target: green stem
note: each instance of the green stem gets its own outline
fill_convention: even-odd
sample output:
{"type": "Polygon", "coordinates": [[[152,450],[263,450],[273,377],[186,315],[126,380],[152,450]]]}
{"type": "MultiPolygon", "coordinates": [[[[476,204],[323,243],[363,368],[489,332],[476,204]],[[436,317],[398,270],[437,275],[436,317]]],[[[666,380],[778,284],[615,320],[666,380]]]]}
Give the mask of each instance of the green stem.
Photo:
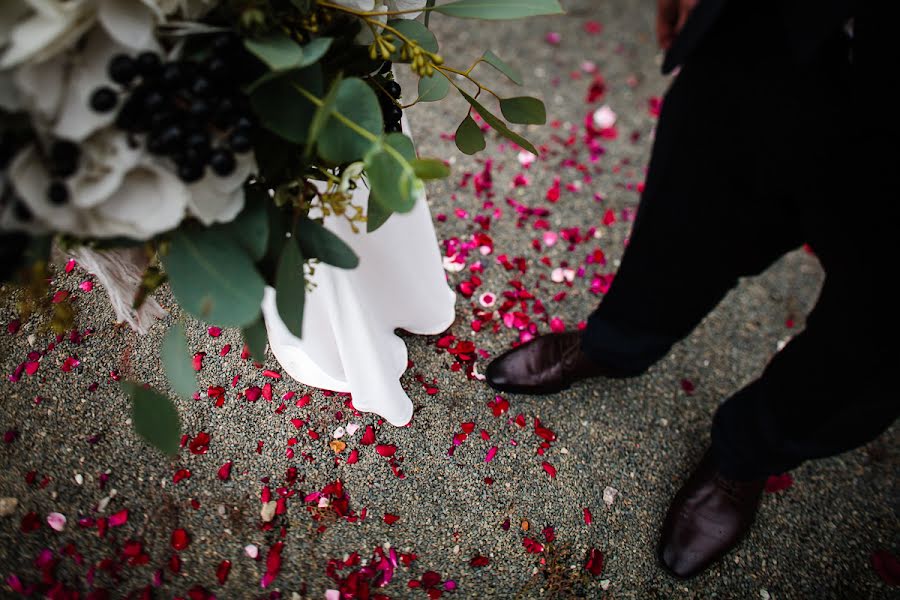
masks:
{"type": "MultiPolygon", "coordinates": [[[[353,121],[335,109],[331,109],[331,114],[350,129],[362,137],[376,144],[380,145],[382,149],[390,154],[399,162],[408,163],[405,157],[401,154],[389,144],[381,144],[380,136],[376,136],[363,128],[353,121]]],[[[313,104],[320,108],[324,105],[324,101],[305,89],[294,83],[293,87],[302,95],[313,104]]]]}
{"type": "Polygon", "coordinates": [[[317,0],[317,4],[320,6],[333,9],[342,12],[362,17],[367,16],[389,16],[416,13],[427,12],[433,11],[437,7],[424,7],[420,9],[411,9],[396,11],[360,11],[344,6],[338,5],[322,0],[317,0]]]}

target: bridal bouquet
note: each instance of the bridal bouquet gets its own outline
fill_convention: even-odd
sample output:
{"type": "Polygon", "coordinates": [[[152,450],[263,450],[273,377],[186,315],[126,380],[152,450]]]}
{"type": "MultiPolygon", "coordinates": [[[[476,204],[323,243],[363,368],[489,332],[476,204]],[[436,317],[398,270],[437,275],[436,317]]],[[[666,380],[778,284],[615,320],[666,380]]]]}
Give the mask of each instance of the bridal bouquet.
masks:
{"type": "MultiPolygon", "coordinates": [[[[63,303],[48,305],[45,292],[51,243],[55,242],[97,276],[107,289],[118,317],[143,332],[162,311],[150,294],[167,280],[181,309],[203,321],[242,329],[246,343],[256,358],[263,355],[267,334],[259,311],[266,283],[276,287],[279,314],[292,333],[299,336],[306,290],[304,271],[317,261],[349,269],[359,261],[349,246],[322,225],[321,215],[338,215],[371,232],[395,213],[410,211],[423,191],[423,180],[449,174],[443,161],[418,157],[412,141],[400,131],[401,111],[418,102],[440,101],[454,88],[471,105],[455,136],[458,149],[471,154],[485,148],[484,134],[471,115],[472,109],[499,134],[534,153],[534,147],[506,124],[543,124],[544,104],[531,97],[500,98],[472,74],[483,63],[519,84],[520,75],[490,51],[466,69],[446,64],[427,22],[432,12],[460,18],[503,19],[562,12],[557,0],[458,0],[437,5],[429,0],[3,0],[0,21],[0,275],[21,282],[20,307],[26,312],[46,306],[56,329],[71,327],[72,313],[63,303]],[[402,90],[391,74],[393,63],[405,63],[419,78],[417,91],[402,90]],[[350,190],[364,184],[370,190],[368,206],[352,206],[350,190]],[[499,116],[482,104],[484,94],[497,97],[499,116]]],[[[168,399],[147,387],[129,383],[137,431],[168,452],[177,449],[177,415],[168,399]]],[[[182,327],[176,324],[165,336],[162,358],[172,390],[190,397],[197,388],[182,327]]]]}

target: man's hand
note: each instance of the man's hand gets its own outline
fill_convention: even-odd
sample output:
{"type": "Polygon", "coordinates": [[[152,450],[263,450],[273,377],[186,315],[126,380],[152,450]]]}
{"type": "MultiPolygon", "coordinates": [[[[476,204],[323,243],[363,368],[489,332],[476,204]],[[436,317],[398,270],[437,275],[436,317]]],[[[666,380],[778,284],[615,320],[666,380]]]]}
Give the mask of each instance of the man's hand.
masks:
{"type": "Polygon", "coordinates": [[[663,50],[668,50],[677,35],[683,27],[689,15],[697,4],[699,0],[658,0],[657,27],[657,31],[658,43],[663,50]]]}

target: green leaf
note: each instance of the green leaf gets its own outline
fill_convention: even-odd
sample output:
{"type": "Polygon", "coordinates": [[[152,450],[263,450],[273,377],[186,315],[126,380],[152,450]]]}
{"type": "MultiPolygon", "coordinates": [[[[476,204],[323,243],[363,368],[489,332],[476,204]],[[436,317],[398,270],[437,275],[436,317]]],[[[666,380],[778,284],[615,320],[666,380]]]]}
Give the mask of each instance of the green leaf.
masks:
{"type": "Polygon", "coordinates": [[[427,28],[429,26],[429,22],[431,11],[427,9],[429,9],[435,5],[435,0],[427,0],[426,2],[424,14],[424,24],[427,28]]]}
{"type": "Polygon", "coordinates": [[[514,97],[502,99],[499,102],[502,113],[506,120],[512,123],[542,125],[546,123],[546,111],[543,102],[537,98],[529,97],[514,97]]]}
{"type": "Polygon", "coordinates": [[[188,233],[180,229],[173,234],[168,254],[161,258],[168,275],[172,291],[181,307],[198,319],[227,327],[242,327],[254,321],[259,314],[265,285],[251,258],[235,239],[223,236],[213,229],[201,229],[188,233]]]}
{"type": "Polygon", "coordinates": [[[471,18],[487,20],[503,20],[543,15],[564,14],[558,0],[458,0],[457,1],[435,7],[435,11],[451,16],[461,18],[471,18]]]}
{"type": "Polygon", "coordinates": [[[455,135],[455,141],[459,150],[468,155],[472,155],[485,149],[486,145],[485,139],[483,133],[478,125],[471,116],[467,114],[465,118],[461,123],[458,128],[455,135]]]}
{"type": "Polygon", "coordinates": [[[337,95],[342,80],[342,76],[339,72],[334,80],[328,93],[323,99],[323,104],[317,108],[310,125],[307,137],[307,144],[305,150],[306,156],[311,156],[316,141],[319,137],[325,125],[330,118],[335,107],[337,95]]]}
{"type": "MultiPolygon", "coordinates": [[[[383,129],[383,118],[377,97],[368,84],[357,78],[347,78],[339,84],[334,103],[334,110],[376,138],[383,129]]],[[[324,160],[338,164],[352,162],[361,159],[373,145],[373,140],[350,128],[337,117],[333,116],[325,122],[318,143],[318,153],[324,160]]]]}
{"type": "MultiPolygon", "coordinates": [[[[437,53],[439,49],[437,40],[433,33],[424,25],[418,21],[410,19],[394,19],[386,23],[408,38],[414,40],[424,49],[429,52],[437,53]]],[[[400,55],[400,48],[404,42],[398,40],[396,44],[398,49],[391,55],[390,60],[394,62],[399,62],[408,63],[412,59],[401,60],[400,55]]]]}
{"type": "Polygon", "coordinates": [[[523,85],[524,81],[519,71],[506,63],[495,54],[489,50],[483,54],[482,61],[487,63],[508,77],[510,80],[519,85],[523,85]]]}
{"type": "Polygon", "coordinates": [[[275,285],[276,291],[276,304],[279,315],[291,333],[298,338],[302,338],[302,325],[305,297],[305,281],[303,267],[304,259],[296,240],[293,236],[285,241],[277,268],[275,285]]]}
{"type": "Polygon", "coordinates": [[[322,71],[319,65],[314,65],[304,69],[290,72],[264,83],[255,89],[250,96],[251,105],[265,127],[285,139],[297,144],[304,144],[310,125],[317,107],[299,93],[294,86],[300,86],[316,96],[321,96],[323,89],[322,71]]]}
{"type": "Polygon", "coordinates": [[[247,185],[245,189],[245,206],[235,219],[228,223],[212,227],[224,235],[233,237],[237,242],[250,256],[255,261],[260,260],[265,254],[268,242],[269,226],[266,210],[266,203],[271,201],[264,186],[260,185],[247,185]]]}
{"type": "Polygon", "coordinates": [[[247,49],[255,55],[273,71],[283,71],[302,68],[310,65],[321,59],[327,52],[332,42],[331,38],[325,37],[317,38],[304,47],[283,33],[277,32],[264,38],[258,39],[245,39],[244,44],[247,49]]]}
{"type": "Polygon", "coordinates": [[[156,391],[133,382],[126,381],[121,383],[121,387],[132,399],[132,421],[135,431],[150,444],[168,455],[176,455],[180,446],[181,432],[180,418],[174,405],[170,399],[156,391]]]}
{"type": "Polygon", "coordinates": [[[394,212],[385,207],[384,203],[380,202],[374,192],[370,192],[367,211],[367,232],[372,233],[382,226],[389,218],[394,212]]]}
{"type": "Polygon", "coordinates": [[[416,176],[423,180],[446,178],[450,175],[450,169],[443,161],[436,159],[415,159],[411,163],[416,176]]]}
{"type": "Polygon", "coordinates": [[[242,336],[256,362],[264,363],[266,346],[268,341],[267,332],[264,321],[261,317],[255,321],[242,329],[242,336]]]}
{"type": "Polygon", "coordinates": [[[459,88],[459,91],[469,103],[489,125],[504,137],[514,142],[523,148],[536,155],[538,154],[536,148],[527,140],[523,137],[509,129],[503,121],[491,113],[471,96],[459,88]]]}
{"type": "Polygon", "coordinates": [[[419,79],[418,86],[418,91],[419,101],[428,102],[440,101],[446,97],[450,88],[450,81],[443,75],[436,73],[431,76],[423,77],[419,79]]]}
{"type": "Polygon", "coordinates": [[[304,218],[298,221],[296,227],[296,236],[302,252],[306,258],[315,258],[327,264],[344,269],[355,269],[359,263],[359,259],[354,250],[336,235],[319,223],[310,219],[304,218]]]}
{"type": "Polygon", "coordinates": [[[410,162],[416,158],[414,145],[408,137],[399,133],[391,133],[384,138],[381,144],[374,146],[364,159],[370,186],[374,195],[384,208],[392,212],[409,212],[414,206],[416,201],[424,192],[424,184],[417,178],[410,162]]]}
{"type": "Polygon", "coordinates": [[[161,356],[166,376],[172,389],[184,398],[191,399],[198,388],[196,375],[192,366],[192,358],[188,346],[184,330],[181,324],[174,324],[167,332],[163,340],[161,356]]]}

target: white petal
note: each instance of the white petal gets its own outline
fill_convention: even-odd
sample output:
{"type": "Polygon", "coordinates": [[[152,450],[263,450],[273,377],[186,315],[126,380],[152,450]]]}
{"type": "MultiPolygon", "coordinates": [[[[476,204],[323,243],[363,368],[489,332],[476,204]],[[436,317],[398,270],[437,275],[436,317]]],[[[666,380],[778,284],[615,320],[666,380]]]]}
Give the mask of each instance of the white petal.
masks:
{"type": "Polygon", "coordinates": [[[61,55],[50,60],[36,64],[25,64],[15,70],[14,77],[15,84],[20,93],[22,102],[29,107],[29,112],[41,121],[41,125],[45,126],[56,118],[63,95],[66,58],[61,55]]]}
{"type": "Polygon", "coordinates": [[[376,1],[374,0],[334,0],[334,3],[345,7],[362,11],[373,11],[376,1]]]}
{"type": "Polygon", "coordinates": [[[156,17],[151,9],[139,0],[99,0],[99,19],[106,30],[117,42],[134,50],[142,50],[152,43],[153,37],[153,29],[156,23],[156,17]]]}
{"type": "Polygon", "coordinates": [[[124,236],[136,239],[149,239],[155,235],[175,228],[183,219],[188,199],[188,189],[171,173],[151,163],[144,163],[129,172],[124,179],[121,186],[106,202],[90,211],[88,219],[89,234],[98,237],[124,236]]]}
{"type": "Polygon", "coordinates": [[[15,190],[37,219],[48,225],[52,230],[70,233],[83,233],[83,222],[78,210],[69,202],[60,206],[52,205],[47,198],[47,190],[51,177],[44,167],[33,144],[20,152],[11,163],[9,170],[9,176],[15,190]]]}
{"type": "Polygon", "coordinates": [[[190,195],[189,206],[190,213],[207,226],[217,223],[229,222],[237,216],[243,208],[244,204],[243,184],[251,174],[256,171],[256,164],[252,153],[237,155],[237,164],[234,174],[224,178],[208,172],[204,178],[189,186],[190,195]]]}
{"type": "MultiPolygon", "coordinates": [[[[388,0],[392,10],[402,11],[407,10],[414,10],[421,11],[424,7],[426,3],[425,0],[388,0]]],[[[406,19],[416,19],[422,12],[415,12],[413,13],[407,13],[396,15],[396,17],[406,19]]]]}
{"type": "Polygon", "coordinates": [[[10,112],[17,112],[23,108],[21,96],[14,82],[12,71],[0,71],[0,109],[10,112]]]}
{"type": "Polygon", "coordinates": [[[81,163],[78,172],[68,181],[72,195],[72,201],[78,208],[87,209],[102,203],[122,185],[122,181],[126,174],[140,162],[144,151],[139,147],[132,147],[125,134],[111,129],[107,129],[99,132],[88,139],[82,146],[81,163]]]}
{"type": "Polygon", "coordinates": [[[91,95],[99,86],[110,85],[107,73],[107,67],[111,56],[121,52],[128,52],[127,48],[114,41],[104,30],[97,28],[89,36],[83,51],[72,57],[72,62],[61,108],[54,129],[57,136],[75,141],[82,141],[97,130],[113,123],[117,110],[101,113],[92,110],[89,105],[91,95]]]}
{"type": "Polygon", "coordinates": [[[51,16],[38,13],[17,25],[10,34],[10,44],[0,60],[0,69],[7,69],[27,61],[39,62],[51,58],[75,42],[93,24],[95,16],[91,5],[85,0],[72,0],[60,5],[60,12],[58,16],[51,16]]]}
{"type": "Polygon", "coordinates": [[[10,35],[17,23],[31,15],[30,10],[23,0],[4,0],[3,5],[3,9],[0,13],[0,47],[5,46],[9,40],[10,35]]]}

